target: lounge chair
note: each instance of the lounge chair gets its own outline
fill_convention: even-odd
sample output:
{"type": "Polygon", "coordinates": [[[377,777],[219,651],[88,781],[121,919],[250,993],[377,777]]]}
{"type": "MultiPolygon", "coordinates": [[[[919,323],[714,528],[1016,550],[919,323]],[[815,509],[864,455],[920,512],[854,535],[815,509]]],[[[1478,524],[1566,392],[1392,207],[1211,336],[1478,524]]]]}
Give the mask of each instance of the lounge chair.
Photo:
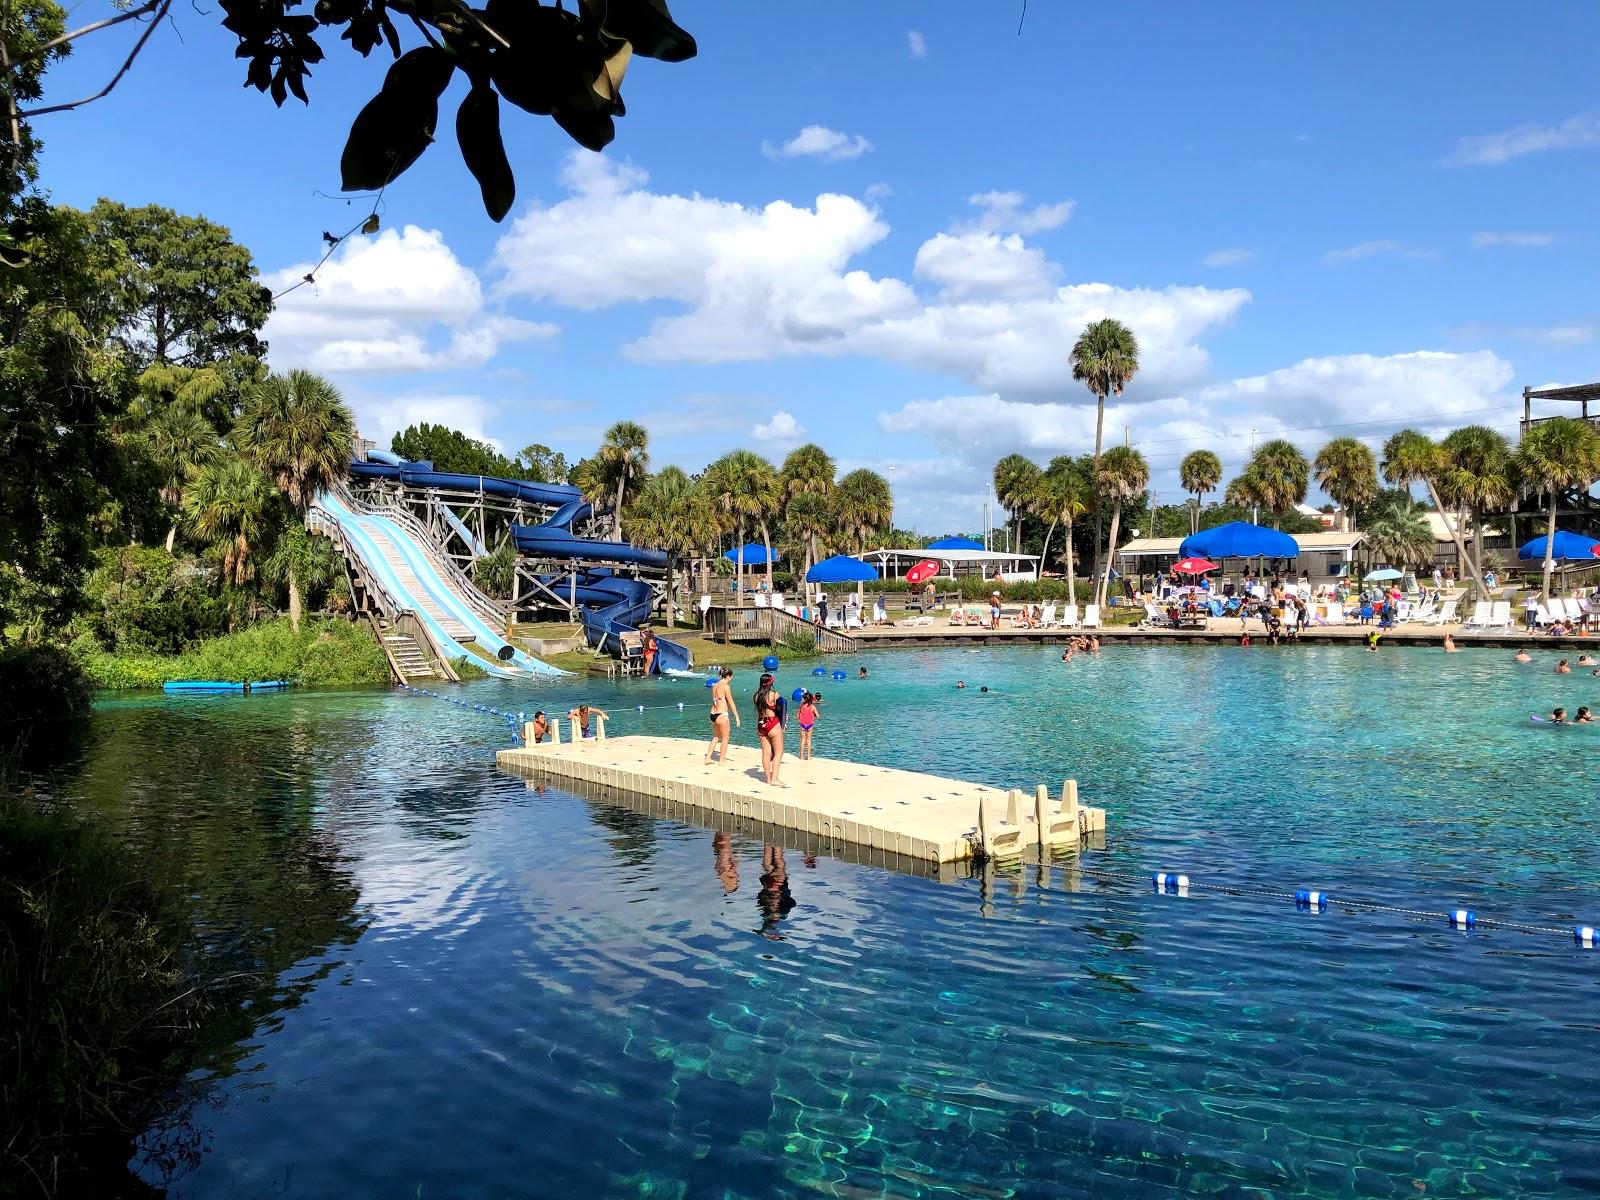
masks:
{"type": "Polygon", "coordinates": [[[1425,618],[1422,623],[1435,626],[1449,625],[1457,622],[1457,614],[1460,600],[1454,599],[1445,601],[1440,609],[1425,618]]]}
{"type": "Polygon", "coordinates": [[[1081,627],[1087,629],[1101,627],[1100,613],[1099,606],[1095,604],[1089,604],[1085,609],[1081,627]]]}
{"type": "Polygon", "coordinates": [[[1166,628],[1170,624],[1167,614],[1151,601],[1147,600],[1143,602],[1145,618],[1139,624],[1139,628],[1166,628]]]}
{"type": "Polygon", "coordinates": [[[1491,613],[1486,627],[1499,629],[1503,631],[1510,631],[1512,626],[1511,605],[1509,601],[1493,601],[1491,605],[1491,613]]]}
{"type": "Polygon", "coordinates": [[[1079,628],[1079,606],[1075,603],[1065,603],[1062,608],[1061,616],[1057,624],[1057,628],[1070,629],[1079,628]]]}
{"type": "Polygon", "coordinates": [[[769,604],[769,596],[765,593],[757,591],[752,594],[752,602],[754,607],[759,608],[766,608],[769,604]]]}
{"type": "Polygon", "coordinates": [[[1057,602],[1048,602],[1043,608],[1038,620],[1038,627],[1042,629],[1049,628],[1054,624],[1057,607],[1057,602]]]}
{"type": "Polygon", "coordinates": [[[1485,629],[1490,627],[1491,615],[1491,601],[1475,601],[1472,613],[1465,623],[1465,629],[1485,629]]]}
{"type": "Polygon", "coordinates": [[[1567,621],[1581,626],[1587,618],[1579,601],[1575,598],[1566,598],[1563,602],[1567,621]]]}
{"type": "Polygon", "coordinates": [[[922,627],[934,625],[934,617],[927,615],[919,615],[914,617],[908,617],[901,620],[900,625],[903,627],[922,627]]]}

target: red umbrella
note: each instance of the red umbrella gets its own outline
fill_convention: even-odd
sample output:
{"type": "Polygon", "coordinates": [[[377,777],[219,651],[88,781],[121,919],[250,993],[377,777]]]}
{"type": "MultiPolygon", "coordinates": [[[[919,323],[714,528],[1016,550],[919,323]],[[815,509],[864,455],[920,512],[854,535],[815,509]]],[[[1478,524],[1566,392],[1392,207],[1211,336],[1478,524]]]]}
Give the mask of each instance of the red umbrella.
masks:
{"type": "Polygon", "coordinates": [[[904,578],[908,584],[915,586],[923,583],[937,575],[941,567],[938,562],[931,560],[923,560],[906,571],[904,578]]]}
{"type": "Polygon", "coordinates": [[[1190,557],[1181,560],[1175,564],[1172,569],[1174,573],[1188,575],[1199,575],[1217,569],[1217,564],[1203,558],[1190,557]]]}

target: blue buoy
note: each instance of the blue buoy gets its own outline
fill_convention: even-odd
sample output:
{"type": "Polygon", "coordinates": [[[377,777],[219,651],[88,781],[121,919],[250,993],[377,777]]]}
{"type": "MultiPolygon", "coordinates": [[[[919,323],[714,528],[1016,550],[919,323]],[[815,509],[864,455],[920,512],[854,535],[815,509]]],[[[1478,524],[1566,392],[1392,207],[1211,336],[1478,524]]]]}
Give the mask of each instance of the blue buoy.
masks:
{"type": "Polygon", "coordinates": [[[1600,936],[1594,926],[1579,926],[1574,928],[1574,940],[1580,945],[1587,948],[1595,948],[1600,942],[1600,936]]]}
{"type": "Polygon", "coordinates": [[[826,677],[827,673],[827,669],[822,667],[817,667],[812,670],[811,674],[816,677],[826,677]]]}
{"type": "Polygon", "coordinates": [[[1166,872],[1160,872],[1152,875],[1152,885],[1155,890],[1159,891],[1185,893],[1190,883],[1188,875],[1166,872]]]}
{"type": "Polygon", "coordinates": [[[705,682],[705,687],[709,689],[714,687],[716,683],[716,680],[708,678],[705,682]]]}
{"type": "Polygon", "coordinates": [[[1452,910],[1450,917],[1450,922],[1453,927],[1464,929],[1472,929],[1476,927],[1477,919],[1474,911],[1465,909],[1452,910]]]}
{"type": "Polygon", "coordinates": [[[1299,889],[1295,894],[1295,900],[1297,907],[1315,910],[1320,910],[1326,907],[1328,900],[1326,893],[1319,891],[1307,889],[1299,889]]]}
{"type": "Polygon", "coordinates": [[[770,671],[776,671],[779,667],[779,660],[777,656],[773,655],[768,655],[762,660],[762,664],[765,670],[770,671]]]}
{"type": "Polygon", "coordinates": [[[642,705],[637,706],[637,711],[641,713],[644,711],[644,706],[642,705]]]}
{"type": "Polygon", "coordinates": [[[845,672],[841,670],[834,670],[831,676],[833,680],[842,682],[846,680],[847,676],[845,672]]]}
{"type": "Polygon", "coordinates": [[[791,699],[796,702],[802,701],[805,694],[805,688],[797,687],[791,692],[791,699]]]}

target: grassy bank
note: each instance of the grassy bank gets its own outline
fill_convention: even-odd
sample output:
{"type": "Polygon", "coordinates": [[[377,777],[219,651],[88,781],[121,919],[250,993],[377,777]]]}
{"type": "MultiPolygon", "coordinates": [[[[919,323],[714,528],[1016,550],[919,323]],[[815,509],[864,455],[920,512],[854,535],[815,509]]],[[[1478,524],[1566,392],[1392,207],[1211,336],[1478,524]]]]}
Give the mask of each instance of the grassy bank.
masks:
{"type": "Polygon", "coordinates": [[[306,685],[384,684],[389,677],[384,654],[366,627],[342,620],[305,620],[297,633],[283,617],[237,632],[205,641],[178,655],[108,654],[90,635],[80,636],[73,644],[73,653],[97,687],[117,690],[161,687],[164,683],[179,679],[200,679],[237,682],[282,678],[306,685]]]}

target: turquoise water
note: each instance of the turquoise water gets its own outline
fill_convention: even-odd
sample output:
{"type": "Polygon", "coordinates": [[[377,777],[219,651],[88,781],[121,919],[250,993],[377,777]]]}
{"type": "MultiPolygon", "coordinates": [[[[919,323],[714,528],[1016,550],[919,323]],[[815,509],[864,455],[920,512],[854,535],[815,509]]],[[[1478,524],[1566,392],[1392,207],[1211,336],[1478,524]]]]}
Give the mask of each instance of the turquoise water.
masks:
{"type": "MultiPolygon", "coordinates": [[[[814,857],[526,784],[491,765],[505,728],[489,716],[392,692],[107,703],[96,717],[96,747],[73,787],[80,799],[186,878],[203,921],[243,941],[276,975],[246,1038],[217,1052],[182,1156],[154,1139],[144,1173],[179,1196],[640,1197],[1266,1196],[1577,1195],[1600,1190],[1598,952],[1547,937],[1333,907],[1314,916],[1278,899],[1193,890],[1187,898],[1152,894],[1147,873],[1161,868],[1247,889],[1313,887],[1435,913],[1458,906],[1541,925],[1600,924],[1600,841],[1594,833],[1600,729],[1537,730],[1528,713],[1600,702],[1600,678],[1513,665],[1510,653],[1328,647],[1117,648],[1067,665],[1042,648],[880,652],[867,682],[826,683],[818,752],[1020,786],[1074,776],[1110,820],[1106,847],[1074,860],[942,883],[814,857]]],[[[559,683],[533,693],[492,681],[461,689],[478,703],[564,709],[581,694],[612,711],[612,732],[703,734],[705,692],[698,682],[559,683]]]]}

